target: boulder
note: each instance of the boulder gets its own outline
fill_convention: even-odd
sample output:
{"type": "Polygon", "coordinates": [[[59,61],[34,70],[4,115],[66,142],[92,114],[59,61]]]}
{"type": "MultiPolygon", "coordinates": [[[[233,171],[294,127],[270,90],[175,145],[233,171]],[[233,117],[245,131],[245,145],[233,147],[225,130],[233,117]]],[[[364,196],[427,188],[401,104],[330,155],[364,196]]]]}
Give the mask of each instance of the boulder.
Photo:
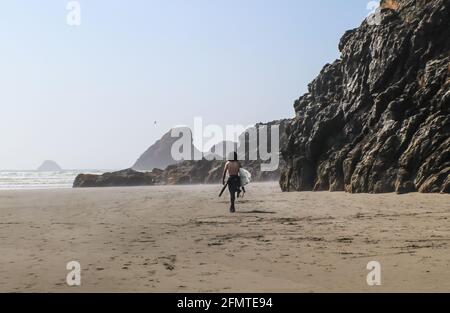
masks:
{"type": "Polygon", "coordinates": [[[121,171],[105,173],[101,175],[83,174],[79,174],[75,179],[73,186],[74,188],[91,187],[108,187],[131,186],[149,186],[157,184],[161,182],[161,176],[162,172],[160,170],[156,170],[152,172],[139,172],[132,169],[126,169],[121,171]]]}

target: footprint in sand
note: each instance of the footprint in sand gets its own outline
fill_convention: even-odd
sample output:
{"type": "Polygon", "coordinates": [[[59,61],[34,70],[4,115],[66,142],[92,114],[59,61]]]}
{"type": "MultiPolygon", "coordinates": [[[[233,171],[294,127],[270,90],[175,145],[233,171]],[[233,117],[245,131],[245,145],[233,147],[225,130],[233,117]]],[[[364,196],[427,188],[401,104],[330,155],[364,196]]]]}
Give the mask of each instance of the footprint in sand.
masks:
{"type": "Polygon", "coordinates": [[[171,255],[169,256],[164,257],[160,257],[159,256],[158,261],[162,263],[162,264],[166,269],[171,271],[175,269],[176,255],[171,255]]]}

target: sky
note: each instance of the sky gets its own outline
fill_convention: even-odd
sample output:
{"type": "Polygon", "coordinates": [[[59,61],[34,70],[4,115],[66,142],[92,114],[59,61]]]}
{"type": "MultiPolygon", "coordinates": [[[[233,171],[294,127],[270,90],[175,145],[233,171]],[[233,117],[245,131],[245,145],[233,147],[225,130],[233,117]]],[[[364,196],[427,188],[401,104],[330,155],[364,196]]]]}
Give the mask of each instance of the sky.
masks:
{"type": "Polygon", "coordinates": [[[1,2],[0,19],[0,169],[35,169],[46,159],[56,160],[65,169],[120,169],[130,167],[145,150],[175,125],[193,125],[195,117],[202,117],[204,125],[250,125],[294,116],[293,101],[307,91],[307,85],[319,73],[323,66],[339,57],[338,43],[345,30],[357,27],[370,12],[367,8],[370,1],[360,0],[226,0],[80,0],[80,26],[70,26],[67,22],[67,0],[38,1],[20,0],[6,0],[1,2]]]}

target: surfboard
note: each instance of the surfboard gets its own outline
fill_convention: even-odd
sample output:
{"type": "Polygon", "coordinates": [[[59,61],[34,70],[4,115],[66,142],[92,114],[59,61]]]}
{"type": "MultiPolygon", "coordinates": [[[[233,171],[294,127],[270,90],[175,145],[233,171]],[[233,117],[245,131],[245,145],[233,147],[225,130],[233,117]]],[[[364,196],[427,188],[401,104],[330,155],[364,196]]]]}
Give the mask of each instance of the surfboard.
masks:
{"type": "Polygon", "coordinates": [[[251,181],[252,176],[250,172],[242,168],[239,171],[240,176],[241,184],[242,187],[248,185],[251,181]]]}

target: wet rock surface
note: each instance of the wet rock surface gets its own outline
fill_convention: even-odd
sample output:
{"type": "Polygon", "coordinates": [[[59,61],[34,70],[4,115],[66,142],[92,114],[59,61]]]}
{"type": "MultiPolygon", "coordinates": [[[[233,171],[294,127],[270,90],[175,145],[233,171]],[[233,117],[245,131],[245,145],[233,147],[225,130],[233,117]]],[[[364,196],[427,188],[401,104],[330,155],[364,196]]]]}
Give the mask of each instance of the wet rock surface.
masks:
{"type": "Polygon", "coordinates": [[[281,151],[286,164],[282,171],[280,185],[283,191],[345,191],[353,193],[418,192],[449,192],[450,184],[450,0],[415,1],[411,0],[384,1],[376,23],[370,23],[366,19],[359,28],[346,32],[339,43],[341,58],[325,66],[319,75],[309,86],[309,92],[298,99],[294,104],[296,116],[287,126],[287,144],[281,151]]]}

